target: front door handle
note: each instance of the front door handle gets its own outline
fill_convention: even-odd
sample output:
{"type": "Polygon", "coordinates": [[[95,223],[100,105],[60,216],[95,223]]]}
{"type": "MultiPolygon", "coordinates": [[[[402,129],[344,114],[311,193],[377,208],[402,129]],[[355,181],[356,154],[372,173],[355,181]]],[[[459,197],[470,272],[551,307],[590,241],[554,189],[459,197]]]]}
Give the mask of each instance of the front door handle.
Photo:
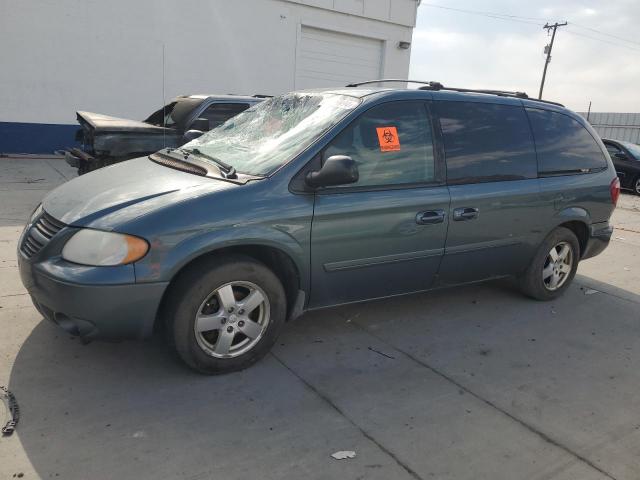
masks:
{"type": "Polygon", "coordinates": [[[416,216],[416,223],[421,225],[436,224],[443,223],[445,218],[445,210],[430,210],[428,211],[419,212],[416,216]]]}
{"type": "Polygon", "coordinates": [[[457,208],[453,210],[453,221],[462,221],[471,220],[477,218],[479,214],[478,208],[468,207],[460,207],[462,208],[457,208]]]}

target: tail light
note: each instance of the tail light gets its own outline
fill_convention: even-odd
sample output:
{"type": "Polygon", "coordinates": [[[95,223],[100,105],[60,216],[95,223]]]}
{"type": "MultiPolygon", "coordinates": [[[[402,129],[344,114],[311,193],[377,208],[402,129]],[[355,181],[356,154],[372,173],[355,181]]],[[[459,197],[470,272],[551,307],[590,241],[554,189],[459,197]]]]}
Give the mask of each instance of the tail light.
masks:
{"type": "Polygon", "coordinates": [[[612,202],[614,206],[616,206],[620,195],[620,182],[618,177],[616,177],[611,181],[610,186],[610,193],[612,202]]]}

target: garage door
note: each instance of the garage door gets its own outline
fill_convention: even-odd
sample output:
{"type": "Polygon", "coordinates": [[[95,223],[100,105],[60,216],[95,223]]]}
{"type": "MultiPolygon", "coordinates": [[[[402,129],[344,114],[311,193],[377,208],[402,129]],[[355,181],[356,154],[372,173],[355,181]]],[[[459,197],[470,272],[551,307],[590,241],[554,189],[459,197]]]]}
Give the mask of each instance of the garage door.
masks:
{"type": "Polygon", "coordinates": [[[383,41],[338,32],[302,26],[301,36],[297,51],[295,85],[295,89],[342,86],[352,82],[381,78],[382,54],[383,41]]]}

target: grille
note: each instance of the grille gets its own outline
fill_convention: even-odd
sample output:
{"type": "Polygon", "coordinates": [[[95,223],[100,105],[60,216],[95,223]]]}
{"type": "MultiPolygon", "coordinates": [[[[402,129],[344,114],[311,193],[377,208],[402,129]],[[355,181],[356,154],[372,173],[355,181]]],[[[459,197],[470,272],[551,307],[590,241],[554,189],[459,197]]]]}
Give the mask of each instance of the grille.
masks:
{"type": "Polygon", "coordinates": [[[22,252],[27,258],[31,258],[39,252],[65,225],[55,219],[50,215],[43,211],[41,215],[29,229],[24,238],[21,247],[20,246],[22,252]]]}

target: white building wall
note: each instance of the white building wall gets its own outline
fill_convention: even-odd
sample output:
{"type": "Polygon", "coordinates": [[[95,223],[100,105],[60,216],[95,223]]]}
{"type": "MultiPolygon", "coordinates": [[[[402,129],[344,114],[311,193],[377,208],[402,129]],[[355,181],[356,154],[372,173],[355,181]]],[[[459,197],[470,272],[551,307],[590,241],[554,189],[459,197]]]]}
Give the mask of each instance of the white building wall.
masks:
{"type": "Polygon", "coordinates": [[[0,122],[26,122],[56,124],[75,124],[75,111],[79,109],[133,118],[143,118],[163,103],[163,96],[167,100],[179,94],[204,93],[273,94],[295,89],[297,48],[303,25],[380,40],[382,44],[382,76],[407,78],[410,51],[397,48],[398,41],[411,41],[417,5],[416,0],[193,0],[183,1],[159,0],[0,0],[0,122]]]}

